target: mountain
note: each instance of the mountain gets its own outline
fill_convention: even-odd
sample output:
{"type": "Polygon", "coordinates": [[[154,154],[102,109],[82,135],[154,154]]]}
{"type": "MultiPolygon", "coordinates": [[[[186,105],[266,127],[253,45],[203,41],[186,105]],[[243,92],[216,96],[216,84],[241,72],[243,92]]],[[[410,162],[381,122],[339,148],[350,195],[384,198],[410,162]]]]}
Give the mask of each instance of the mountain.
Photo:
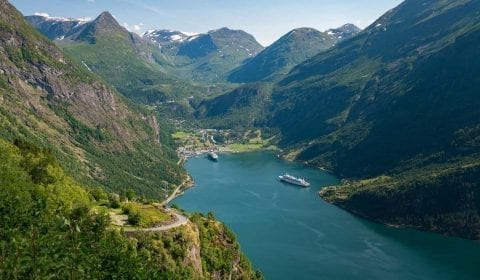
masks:
{"type": "Polygon", "coordinates": [[[322,193],[323,197],[357,214],[384,223],[404,225],[474,239],[480,238],[479,207],[480,190],[478,185],[480,164],[479,126],[480,112],[479,80],[475,75],[480,69],[480,50],[476,47],[480,42],[480,2],[475,0],[456,1],[452,0],[443,1],[437,0],[419,1],[407,0],[387,13],[358,35],[295,67],[274,92],[270,109],[275,113],[269,124],[281,130],[282,145],[294,147],[287,156],[318,166],[323,166],[344,177],[363,180],[348,183],[345,188],[327,189],[322,193]]]}
{"type": "Polygon", "coordinates": [[[114,17],[108,12],[103,12],[94,20],[84,25],[83,28],[74,34],[67,38],[74,41],[83,41],[91,44],[95,44],[98,39],[102,39],[104,37],[112,37],[116,36],[124,38],[129,36],[133,42],[134,34],[129,33],[124,27],[120,26],[114,17]]]}
{"type": "Polygon", "coordinates": [[[28,22],[51,40],[62,40],[66,37],[70,36],[80,30],[87,21],[83,20],[74,19],[57,17],[51,17],[47,15],[34,15],[25,17],[28,22]]]}
{"type": "Polygon", "coordinates": [[[353,24],[346,24],[338,28],[332,29],[327,30],[326,32],[328,35],[333,37],[334,41],[339,42],[350,38],[356,35],[362,31],[361,29],[353,24]]]}
{"type": "Polygon", "coordinates": [[[160,48],[166,46],[172,48],[176,45],[180,44],[189,39],[193,37],[191,36],[179,31],[167,30],[150,30],[145,32],[142,37],[147,40],[155,44],[160,48]]]}
{"type": "Polygon", "coordinates": [[[283,36],[252,59],[248,60],[241,66],[233,70],[228,79],[232,82],[252,82],[264,80],[271,80],[280,79],[288,73],[293,67],[323,51],[330,48],[339,42],[354,36],[362,30],[352,24],[348,24],[336,29],[331,29],[325,32],[321,32],[311,28],[301,28],[293,30],[283,36]]]}
{"type": "MultiPolygon", "coordinates": [[[[209,127],[221,129],[236,129],[241,130],[246,128],[263,126],[268,118],[268,114],[265,110],[271,99],[272,89],[272,85],[265,83],[252,83],[244,85],[224,94],[208,99],[203,100],[197,105],[193,104],[196,119],[205,127],[209,127]]],[[[267,129],[264,126],[264,131],[267,129]]]]}
{"type": "MultiPolygon", "coordinates": [[[[120,25],[110,13],[104,12],[91,22],[84,22],[80,25],[72,29],[65,28],[64,33],[55,33],[55,42],[71,57],[86,68],[98,74],[107,81],[115,86],[124,95],[136,101],[150,103],[168,100],[180,96],[185,97],[190,96],[194,93],[205,92],[203,85],[196,85],[179,80],[169,71],[172,65],[160,51],[157,47],[134,33],[130,32],[120,25]]],[[[48,31],[54,29],[57,23],[48,17],[36,16],[25,17],[32,25],[45,35],[49,36],[48,31]]]]}
{"type": "Polygon", "coordinates": [[[0,138],[11,141],[20,139],[50,150],[66,171],[78,181],[87,185],[102,186],[107,189],[118,192],[128,187],[134,189],[137,193],[159,198],[169,192],[171,187],[184,179],[185,173],[176,163],[177,157],[170,139],[169,129],[156,117],[155,113],[129,103],[112,88],[83,66],[76,63],[66,56],[51,42],[34,30],[10,4],[2,0],[0,40],[1,49],[0,56],[0,138]]]}
{"type": "Polygon", "coordinates": [[[238,66],[245,60],[258,54],[263,48],[256,40],[253,36],[241,30],[233,30],[226,28],[221,28],[204,34],[188,35],[175,31],[164,31],[160,30],[147,32],[143,37],[159,46],[163,54],[172,58],[174,63],[178,69],[177,74],[189,80],[214,81],[223,81],[226,77],[227,73],[238,66]]]}

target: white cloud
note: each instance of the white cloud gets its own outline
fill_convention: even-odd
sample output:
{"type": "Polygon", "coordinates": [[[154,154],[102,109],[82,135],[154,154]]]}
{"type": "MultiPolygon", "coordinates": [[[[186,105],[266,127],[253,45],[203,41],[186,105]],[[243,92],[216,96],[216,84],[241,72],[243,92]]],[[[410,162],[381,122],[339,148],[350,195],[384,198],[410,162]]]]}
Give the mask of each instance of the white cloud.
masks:
{"type": "Polygon", "coordinates": [[[124,22],[123,25],[128,31],[133,32],[140,33],[141,29],[142,30],[145,25],[144,23],[140,23],[132,25],[127,24],[129,23],[124,22]]]}
{"type": "Polygon", "coordinates": [[[95,3],[95,0],[87,0],[87,2],[91,3],[95,3]]]}
{"type": "Polygon", "coordinates": [[[41,12],[35,12],[34,15],[39,16],[47,17],[47,18],[51,16],[47,13],[41,12]]]}

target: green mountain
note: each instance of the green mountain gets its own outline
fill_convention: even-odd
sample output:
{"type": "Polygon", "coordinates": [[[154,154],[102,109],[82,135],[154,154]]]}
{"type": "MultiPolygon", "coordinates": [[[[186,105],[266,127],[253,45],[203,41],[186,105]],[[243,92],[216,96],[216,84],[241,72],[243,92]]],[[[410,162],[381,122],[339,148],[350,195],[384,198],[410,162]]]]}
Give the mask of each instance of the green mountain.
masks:
{"type": "Polygon", "coordinates": [[[233,30],[226,28],[212,30],[205,34],[187,35],[177,31],[153,30],[144,34],[144,38],[159,46],[163,54],[168,57],[177,68],[175,73],[188,80],[213,82],[224,81],[229,72],[240,65],[245,60],[251,58],[258,54],[263,48],[256,40],[253,36],[241,30],[233,30]]]}
{"type": "Polygon", "coordinates": [[[268,119],[268,115],[264,108],[270,103],[273,85],[266,83],[254,83],[241,86],[225,94],[209,99],[203,100],[197,104],[193,104],[194,114],[197,120],[205,127],[209,127],[221,129],[229,129],[236,128],[240,129],[255,127],[264,127],[268,119]]]}
{"type": "Polygon", "coordinates": [[[0,56],[0,137],[6,140],[24,139],[38,146],[50,149],[65,170],[77,180],[88,185],[99,185],[113,191],[118,191],[129,188],[152,197],[161,197],[168,193],[173,185],[181,182],[186,174],[176,163],[177,157],[170,139],[169,129],[158,120],[154,113],[129,103],[96,76],[83,67],[73,62],[52,43],[29,26],[17,11],[3,0],[0,15],[0,42],[2,49],[0,56]]]}
{"type": "Polygon", "coordinates": [[[323,51],[332,47],[340,41],[345,40],[357,34],[361,30],[352,24],[347,24],[337,29],[333,29],[323,32],[310,28],[301,28],[293,30],[282,37],[253,58],[246,61],[243,65],[232,71],[228,79],[232,82],[252,82],[264,80],[271,80],[280,79],[286,75],[293,67],[323,51]]]}
{"type": "Polygon", "coordinates": [[[194,87],[170,76],[166,68],[169,64],[158,51],[156,47],[151,45],[135,34],[129,32],[118,24],[111,14],[104,12],[97,19],[84,25],[81,30],[63,40],[57,42],[68,55],[78,62],[84,64],[87,68],[100,75],[107,81],[112,84],[124,95],[134,100],[142,102],[153,102],[164,101],[177,96],[191,96],[194,87]]]}
{"type": "Polygon", "coordinates": [[[133,100],[144,103],[152,103],[165,101],[175,98],[182,98],[204,93],[208,95],[206,86],[180,80],[171,73],[173,66],[157,47],[144,40],[134,33],[129,32],[119,24],[110,13],[104,12],[91,22],[79,22],[75,20],[50,18],[42,16],[30,16],[26,18],[30,23],[46,36],[54,39],[64,52],[87,69],[96,73],[119,90],[123,94],[133,100]],[[70,21],[76,23],[72,29],[70,21]]]}
{"type": "Polygon", "coordinates": [[[480,1],[429,0],[421,1],[408,0],[386,14],[357,36],[299,65],[283,80],[273,96],[271,110],[275,112],[269,124],[280,129],[284,145],[295,147],[288,156],[318,166],[322,166],[348,178],[370,178],[334,191],[324,191],[323,197],[355,213],[381,222],[404,225],[471,238],[480,238],[478,171],[480,162],[479,127],[480,112],[479,81],[475,75],[480,69],[479,53],[480,49],[476,47],[480,41],[480,1]]]}

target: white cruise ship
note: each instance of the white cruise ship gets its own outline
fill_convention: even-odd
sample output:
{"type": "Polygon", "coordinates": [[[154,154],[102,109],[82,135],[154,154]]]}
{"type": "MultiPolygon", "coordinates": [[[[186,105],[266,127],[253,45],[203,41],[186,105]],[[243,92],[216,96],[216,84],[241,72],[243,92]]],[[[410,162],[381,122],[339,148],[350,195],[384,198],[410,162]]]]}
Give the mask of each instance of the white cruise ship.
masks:
{"type": "Polygon", "coordinates": [[[284,182],[300,186],[305,187],[309,187],[310,185],[311,184],[304,179],[302,178],[297,178],[288,174],[283,174],[285,175],[279,176],[279,179],[284,182]]]}

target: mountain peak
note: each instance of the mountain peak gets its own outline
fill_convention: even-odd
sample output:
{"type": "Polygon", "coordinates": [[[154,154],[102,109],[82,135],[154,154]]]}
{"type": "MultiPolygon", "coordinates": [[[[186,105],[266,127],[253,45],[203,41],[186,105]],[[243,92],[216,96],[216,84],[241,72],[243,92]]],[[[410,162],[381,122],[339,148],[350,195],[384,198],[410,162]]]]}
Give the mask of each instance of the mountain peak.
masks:
{"type": "Polygon", "coordinates": [[[321,32],[313,28],[305,27],[300,27],[302,28],[297,28],[290,31],[282,37],[286,38],[290,38],[294,36],[300,36],[308,34],[320,34],[321,32]]]}
{"type": "Polygon", "coordinates": [[[114,36],[119,34],[126,38],[129,38],[129,32],[123,27],[118,23],[111,13],[105,11],[100,14],[96,19],[86,25],[84,29],[76,36],[75,36],[74,40],[86,41],[91,43],[95,43],[98,37],[107,36],[114,36]]]}
{"type": "Polygon", "coordinates": [[[344,32],[353,33],[358,33],[362,31],[362,29],[353,24],[349,23],[348,23],[344,25],[335,29],[330,29],[332,30],[336,30],[344,32]]]}
{"type": "Polygon", "coordinates": [[[113,16],[112,14],[107,11],[103,11],[92,23],[97,26],[97,28],[107,29],[111,30],[112,29],[123,29],[117,21],[113,16]]]}
{"type": "Polygon", "coordinates": [[[356,35],[362,31],[363,30],[353,24],[348,23],[340,27],[332,29],[327,30],[326,33],[331,36],[335,38],[338,41],[342,41],[346,39],[350,38],[356,35]]]}
{"type": "Polygon", "coordinates": [[[227,32],[234,32],[239,30],[234,30],[227,27],[222,27],[222,28],[211,30],[207,33],[212,33],[227,32]]]}

